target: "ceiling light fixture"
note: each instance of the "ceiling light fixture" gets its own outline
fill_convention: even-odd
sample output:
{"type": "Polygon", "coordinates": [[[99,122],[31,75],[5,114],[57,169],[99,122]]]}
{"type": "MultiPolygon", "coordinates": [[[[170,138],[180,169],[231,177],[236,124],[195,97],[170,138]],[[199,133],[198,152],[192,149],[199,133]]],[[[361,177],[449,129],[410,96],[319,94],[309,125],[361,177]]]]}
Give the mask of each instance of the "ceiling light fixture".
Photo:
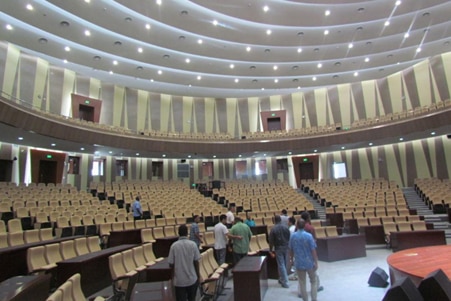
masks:
{"type": "Polygon", "coordinates": [[[190,63],[191,62],[189,58],[186,58],[185,61],[186,63],[190,63]]]}
{"type": "Polygon", "coordinates": [[[68,52],[72,49],[68,46],[65,46],[64,50],[67,52],[68,52]]]}
{"type": "Polygon", "coordinates": [[[314,81],[318,80],[317,79],[317,77],[315,76],[311,79],[314,81]]]}
{"type": "Polygon", "coordinates": [[[395,5],[398,6],[402,3],[400,0],[399,0],[395,2],[395,5]]]}
{"type": "Polygon", "coordinates": [[[298,48],[297,51],[299,53],[303,52],[302,51],[302,48],[298,48]]]}
{"type": "Polygon", "coordinates": [[[237,78],[233,81],[236,83],[240,82],[239,81],[239,79],[237,78]]]}
{"type": "Polygon", "coordinates": [[[116,60],[114,60],[113,63],[113,65],[118,65],[118,61],[116,60]]]}
{"type": "Polygon", "coordinates": [[[274,65],[273,68],[273,70],[278,70],[278,66],[276,65],[274,65]]]}
{"type": "Polygon", "coordinates": [[[198,39],[197,43],[200,44],[204,43],[203,42],[203,40],[202,39],[198,39]]]}
{"type": "Polygon", "coordinates": [[[149,30],[151,29],[151,25],[150,24],[146,24],[145,27],[148,31],[149,30]]]}
{"type": "Polygon", "coordinates": [[[318,63],[317,66],[317,68],[322,68],[322,63],[318,63]]]}
{"type": "Polygon", "coordinates": [[[217,20],[213,20],[212,24],[215,26],[219,25],[218,24],[218,21],[217,20]]]}
{"type": "Polygon", "coordinates": [[[325,16],[329,16],[331,12],[329,11],[331,10],[326,10],[325,12],[325,16]]]}
{"type": "Polygon", "coordinates": [[[234,64],[231,64],[229,65],[230,69],[234,69],[235,65],[234,67],[234,64]]]}
{"type": "Polygon", "coordinates": [[[13,26],[9,24],[7,24],[6,27],[7,30],[12,30],[13,28],[13,26]]]}
{"type": "Polygon", "coordinates": [[[160,75],[163,73],[162,70],[158,70],[157,73],[160,75]]]}
{"type": "Polygon", "coordinates": [[[349,43],[348,46],[349,49],[353,48],[354,44],[353,46],[353,43],[349,43]]]}
{"type": "Polygon", "coordinates": [[[280,81],[278,79],[274,79],[274,83],[278,83],[280,81]]]}
{"type": "Polygon", "coordinates": [[[162,4],[162,0],[156,0],[156,4],[159,5],[161,5],[162,4]]]}
{"type": "Polygon", "coordinates": [[[407,32],[404,34],[404,38],[408,38],[410,36],[409,32],[407,32]]]}
{"type": "Polygon", "coordinates": [[[268,12],[269,10],[269,8],[266,4],[264,7],[263,5],[263,10],[264,12],[268,12]]]}
{"type": "Polygon", "coordinates": [[[26,6],[27,10],[31,10],[30,11],[34,9],[32,5],[31,4],[27,4],[26,6]]]}
{"type": "Polygon", "coordinates": [[[84,32],[85,36],[91,36],[91,32],[89,30],[85,30],[84,32]]]}
{"type": "Polygon", "coordinates": [[[324,35],[328,35],[329,34],[329,30],[325,29],[327,30],[324,30],[324,35]]]}
{"type": "Polygon", "coordinates": [[[384,26],[389,26],[390,25],[390,21],[386,20],[388,21],[385,21],[384,26]]]}
{"type": "Polygon", "coordinates": [[[203,78],[200,76],[201,75],[197,76],[197,80],[201,80],[203,78]]]}
{"type": "Polygon", "coordinates": [[[142,47],[138,47],[137,50],[140,54],[141,53],[143,52],[143,48],[142,47]]]}
{"type": "Polygon", "coordinates": [[[272,32],[269,28],[267,31],[266,29],[266,34],[269,35],[271,35],[272,32]]]}
{"type": "Polygon", "coordinates": [[[370,60],[369,56],[368,58],[367,56],[364,60],[365,62],[369,62],[370,60]]]}
{"type": "Polygon", "coordinates": [[[251,47],[249,46],[247,46],[246,49],[247,52],[250,52],[251,51],[251,47]]]}
{"type": "Polygon", "coordinates": [[[357,72],[354,72],[353,76],[356,77],[360,74],[356,71],[357,72]]]}

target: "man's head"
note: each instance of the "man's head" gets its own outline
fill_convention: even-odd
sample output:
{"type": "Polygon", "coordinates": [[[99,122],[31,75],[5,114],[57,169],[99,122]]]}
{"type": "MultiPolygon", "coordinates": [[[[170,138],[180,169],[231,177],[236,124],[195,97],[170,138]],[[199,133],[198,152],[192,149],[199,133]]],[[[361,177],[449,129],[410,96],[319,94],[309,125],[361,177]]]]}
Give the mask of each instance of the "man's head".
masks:
{"type": "Polygon", "coordinates": [[[194,222],[198,223],[200,220],[200,216],[198,215],[194,215],[193,219],[194,221],[194,222]]]}
{"type": "Polygon", "coordinates": [[[248,220],[252,219],[252,213],[248,212],[246,212],[246,215],[247,219],[250,219],[248,220]]]}
{"type": "Polygon", "coordinates": [[[288,210],[284,209],[280,212],[282,212],[282,215],[287,215],[287,211],[288,210]]]}
{"type": "Polygon", "coordinates": [[[235,224],[243,221],[240,217],[236,217],[234,220],[235,224]]]}
{"type": "Polygon", "coordinates": [[[140,196],[136,196],[135,200],[136,199],[138,201],[140,201],[140,196]]]}
{"type": "Polygon", "coordinates": [[[277,224],[281,222],[281,218],[280,215],[275,215],[274,220],[275,224],[277,224]]]}
{"type": "Polygon", "coordinates": [[[299,230],[303,230],[305,227],[306,221],[301,218],[299,219],[298,219],[296,228],[299,230]]]}
{"type": "Polygon", "coordinates": [[[311,218],[310,219],[310,215],[308,211],[305,211],[301,213],[301,218],[306,222],[310,222],[311,218]]]}
{"type": "Polygon", "coordinates": [[[179,236],[187,236],[188,234],[188,229],[186,225],[184,224],[183,224],[179,226],[178,231],[179,236]]]}
{"type": "Polygon", "coordinates": [[[234,206],[236,205],[229,205],[229,209],[231,212],[235,212],[236,207],[234,206]]]}
{"type": "Polygon", "coordinates": [[[227,219],[227,216],[225,214],[221,214],[219,219],[221,223],[225,224],[227,219]]]}
{"type": "Polygon", "coordinates": [[[288,222],[289,225],[292,226],[290,225],[295,225],[296,221],[294,217],[289,217],[288,222]]]}

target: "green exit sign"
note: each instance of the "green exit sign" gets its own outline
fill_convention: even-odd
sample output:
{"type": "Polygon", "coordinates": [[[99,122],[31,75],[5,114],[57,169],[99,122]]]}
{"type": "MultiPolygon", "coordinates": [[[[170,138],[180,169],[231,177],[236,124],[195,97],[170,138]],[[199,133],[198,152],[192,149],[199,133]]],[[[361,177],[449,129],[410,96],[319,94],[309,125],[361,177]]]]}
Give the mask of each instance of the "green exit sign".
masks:
{"type": "Polygon", "coordinates": [[[49,154],[47,154],[46,157],[48,159],[52,159],[53,157],[53,155],[49,154]]]}
{"type": "Polygon", "coordinates": [[[84,103],[86,104],[90,104],[90,100],[85,100],[84,103]]]}
{"type": "Polygon", "coordinates": [[[277,115],[274,113],[271,114],[272,118],[273,117],[277,115]]]}
{"type": "Polygon", "coordinates": [[[303,162],[308,162],[308,158],[303,158],[303,162]]]}

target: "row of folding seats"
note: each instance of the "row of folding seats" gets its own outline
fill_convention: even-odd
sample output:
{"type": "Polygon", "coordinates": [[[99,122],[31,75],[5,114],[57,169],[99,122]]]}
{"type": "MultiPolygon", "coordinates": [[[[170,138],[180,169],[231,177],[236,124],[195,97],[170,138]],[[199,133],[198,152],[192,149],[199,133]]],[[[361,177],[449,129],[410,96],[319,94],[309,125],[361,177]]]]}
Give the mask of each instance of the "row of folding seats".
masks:
{"type": "Polygon", "coordinates": [[[387,236],[391,233],[389,232],[416,231],[421,231],[428,230],[424,221],[400,221],[398,222],[387,222],[383,224],[384,232],[387,236]]]}
{"type": "Polygon", "coordinates": [[[256,255],[263,251],[267,252],[268,250],[269,252],[269,245],[266,236],[266,234],[257,234],[259,235],[255,235],[251,236],[251,240],[250,241],[248,255],[256,255]]]}
{"type": "Polygon", "coordinates": [[[393,222],[397,223],[409,221],[409,222],[420,221],[420,217],[417,215],[404,215],[400,216],[396,215],[396,216],[373,217],[369,217],[369,218],[364,217],[358,218],[356,219],[358,227],[365,226],[381,225],[386,223],[393,222]]]}
{"type": "Polygon", "coordinates": [[[204,299],[210,300],[216,300],[218,296],[221,292],[224,287],[225,282],[228,276],[227,274],[229,266],[225,263],[220,266],[217,263],[214,257],[214,249],[209,247],[205,252],[201,253],[201,258],[199,262],[200,282],[200,288],[201,294],[204,299]]]}
{"type": "Polygon", "coordinates": [[[64,241],[57,243],[50,243],[45,245],[28,248],[27,253],[27,259],[28,271],[33,274],[46,272],[52,270],[56,267],[56,263],[65,260],[93,252],[100,251],[99,237],[95,236],[89,236],[91,237],[76,238],[78,239],[64,241]]]}
{"type": "MultiPolygon", "coordinates": [[[[65,282],[60,286],[48,297],[46,301],[74,301],[87,300],[87,299],[82,290],[81,285],[81,275],[77,273],[72,276],[65,282]]],[[[106,299],[102,296],[98,296],[93,299],[89,300],[98,301],[102,301],[106,299]]]]}
{"type": "Polygon", "coordinates": [[[145,276],[144,272],[146,268],[164,259],[165,258],[156,258],[153,251],[151,242],[119,253],[114,254],[109,257],[109,263],[110,273],[112,278],[114,295],[118,298],[123,295],[128,301],[134,285],[140,278],[145,276]]]}
{"type": "Polygon", "coordinates": [[[370,210],[352,211],[348,211],[342,212],[343,216],[343,220],[355,219],[364,217],[368,218],[373,217],[402,216],[406,216],[410,215],[410,211],[406,208],[401,208],[403,209],[391,210],[386,210],[374,211],[370,210]]]}
{"type": "Polygon", "coordinates": [[[0,233],[0,248],[4,248],[22,245],[28,243],[38,242],[43,241],[48,241],[54,239],[52,229],[42,229],[38,230],[34,228],[33,230],[29,230],[18,232],[8,233],[10,232],[0,233]]]}
{"type": "Polygon", "coordinates": [[[315,227],[315,230],[316,238],[337,237],[339,236],[338,234],[337,227],[335,226],[325,226],[323,227],[315,227]]]}

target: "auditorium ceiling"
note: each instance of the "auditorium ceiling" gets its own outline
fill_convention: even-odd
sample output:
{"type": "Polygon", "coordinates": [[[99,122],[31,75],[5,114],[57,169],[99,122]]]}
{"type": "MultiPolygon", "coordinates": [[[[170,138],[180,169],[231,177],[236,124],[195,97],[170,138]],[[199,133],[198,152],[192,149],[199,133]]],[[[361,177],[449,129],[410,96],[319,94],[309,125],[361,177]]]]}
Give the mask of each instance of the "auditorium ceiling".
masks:
{"type": "Polygon", "coordinates": [[[42,57],[56,65],[74,70],[87,76],[122,85],[166,94],[203,97],[242,97],[279,95],[326,86],[381,78],[407,68],[431,56],[450,51],[451,0],[380,0],[376,1],[342,0],[190,0],[118,0],[114,1],[86,0],[15,0],[0,2],[0,38],[15,44],[31,54],[42,57]]]}

